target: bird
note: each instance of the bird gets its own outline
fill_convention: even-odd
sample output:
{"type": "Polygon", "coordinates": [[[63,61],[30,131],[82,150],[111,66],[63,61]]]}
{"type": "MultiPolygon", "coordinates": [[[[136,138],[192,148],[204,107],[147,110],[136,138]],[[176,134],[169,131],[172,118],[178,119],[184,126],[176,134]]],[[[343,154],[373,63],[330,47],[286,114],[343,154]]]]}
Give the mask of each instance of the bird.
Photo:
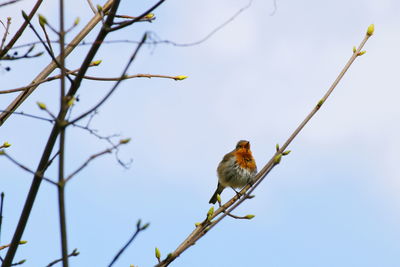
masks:
{"type": "Polygon", "coordinates": [[[219,164],[217,168],[218,182],[217,188],[215,192],[209,201],[210,204],[215,204],[217,200],[217,195],[220,195],[226,187],[237,188],[241,188],[248,184],[248,183],[252,182],[257,172],[257,168],[256,163],[252,155],[250,148],[250,142],[245,140],[240,140],[237,144],[235,149],[224,156],[222,160],[219,164]]]}

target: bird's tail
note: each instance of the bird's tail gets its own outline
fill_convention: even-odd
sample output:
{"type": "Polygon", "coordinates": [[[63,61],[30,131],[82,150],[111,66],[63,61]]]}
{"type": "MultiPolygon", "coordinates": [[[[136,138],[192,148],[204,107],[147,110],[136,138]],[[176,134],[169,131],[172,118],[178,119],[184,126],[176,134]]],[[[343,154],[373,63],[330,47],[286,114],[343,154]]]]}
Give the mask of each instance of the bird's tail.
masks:
{"type": "Polygon", "coordinates": [[[209,201],[210,204],[215,204],[217,201],[217,195],[220,194],[221,194],[225,187],[223,186],[219,183],[218,184],[217,188],[215,192],[209,201]]]}

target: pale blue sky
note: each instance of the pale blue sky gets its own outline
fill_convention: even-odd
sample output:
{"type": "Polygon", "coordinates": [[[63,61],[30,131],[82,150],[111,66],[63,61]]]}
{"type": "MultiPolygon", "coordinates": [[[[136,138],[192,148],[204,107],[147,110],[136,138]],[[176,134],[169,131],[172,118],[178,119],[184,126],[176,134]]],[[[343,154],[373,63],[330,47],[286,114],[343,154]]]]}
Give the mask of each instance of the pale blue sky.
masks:
{"type": "MultiPolygon", "coordinates": [[[[274,152],[275,143],[283,143],[328,88],[351,55],[353,45],[359,45],[369,24],[375,23],[376,33],[365,46],[366,54],[358,58],[332,96],[290,147],[292,151],[255,192],[256,197],[240,207],[235,214],[256,214],[252,221],[226,219],[190,248],[171,265],[180,267],[263,266],[275,267],[398,266],[400,246],[399,148],[399,87],[400,3],[396,1],[277,1],[277,10],[272,17],[273,2],[254,0],[252,6],[206,42],[189,48],[164,45],[144,47],[129,72],[189,76],[187,80],[180,82],[162,79],[139,79],[125,81],[94,119],[93,126],[105,135],[116,133],[132,138],[131,143],[121,149],[120,158],[134,161],[129,171],[121,168],[112,156],[106,156],[92,163],[68,184],[66,191],[69,241],[70,250],[77,248],[82,254],[70,260],[72,266],[106,266],[135,229],[138,217],[150,224],[114,266],[151,266],[155,264],[154,247],[158,246],[164,256],[175,249],[194,228],[194,223],[202,220],[210,206],[207,202],[217,186],[216,168],[223,155],[232,149],[239,139],[250,140],[259,169],[265,164],[274,152]]],[[[142,23],[109,36],[109,40],[125,39],[138,40],[145,30],[154,31],[160,38],[185,43],[199,40],[247,4],[247,0],[185,1],[169,0],[155,12],[157,19],[154,23],[142,23]]],[[[19,249],[16,260],[27,258],[26,266],[44,266],[60,256],[56,188],[43,182],[23,239],[29,242],[19,249]]],[[[50,124],[14,115],[0,129],[0,143],[7,141],[13,145],[7,151],[26,165],[35,168],[50,130],[50,124]]],[[[6,195],[1,243],[9,243],[33,177],[0,157],[0,188],[6,195]]],[[[78,129],[70,129],[67,136],[67,174],[72,171],[91,155],[107,148],[107,144],[78,129]]],[[[15,88],[29,83],[48,62],[47,56],[27,61],[1,62],[2,66],[11,66],[12,72],[0,72],[1,89],[15,88]]],[[[103,63],[89,73],[99,76],[118,76],[135,44],[105,44],[97,56],[103,63]]],[[[41,115],[35,103],[40,100],[55,112],[58,102],[58,82],[42,85],[18,110],[41,115]]],[[[85,81],[79,91],[80,101],[75,107],[76,115],[94,105],[110,87],[111,83],[85,81]]],[[[83,27],[91,12],[85,1],[68,1],[67,17],[70,24],[79,15],[83,27]]],[[[20,9],[28,10],[34,1],[25,1],[0,10],[0,20],[10,15],[15,21],[12,31],[20,24],[20,9]]],[[[121,14],[136,15],[148,8],[148,1],[122,1],[121,14]]],[[[51,1],[40,10],[53,25],[57,25],[57,1],[51,1]]],[[[68,68],[77,68],[88,47],[82,47],[67,59],[68,68]]],[[[0,109],[6,107],[13,95],[0,95],[0,109]]],[[[24,42],[36,40],[28,29],[24,42]]],[[[222,195],[223,200],[234,194],[227,190],[222,195]]],[[[54,166],[47,175],[56,175],[54,166]]]]}

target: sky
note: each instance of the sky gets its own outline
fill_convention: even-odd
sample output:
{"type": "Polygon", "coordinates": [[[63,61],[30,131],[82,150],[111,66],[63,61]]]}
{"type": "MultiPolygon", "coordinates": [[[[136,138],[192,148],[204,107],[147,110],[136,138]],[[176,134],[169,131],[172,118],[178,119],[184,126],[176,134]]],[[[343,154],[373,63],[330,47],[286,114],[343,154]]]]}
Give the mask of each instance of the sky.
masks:
{"type": "MultiPolygon", "coordinates": [[[[70,259],[70,266],[107,266],[135,230],[137,219],[150,223],[149,228],[140,234],[114,266],[152,266],[156,264],[153,248],[158,247],[163,257],[176,248],[205,216],[211,204],[207,204],[217,185],[216,168],[223,155],[232,150],[239,139],[249,140],[259,169],[272,157],[277,143],[282,145],[327,90],[352,54],[352,47],[360,43],[369,24],[375,23],[375,33],[365,45],[366,54],[358,57],[329,99],[289,147],[291,151],[255,191],[255,198],[247,201],[235,211],[236,215],[255,214],[252,220],[225,219],[170,265],[179,267],[262,266],[280,267],[293,266],[319,267],[348,266],[398,266],[400,246],[400,189],[398,155],[399,148],[399,87],[400,3],[394,0],[282,1],[252,1],[250,6],[224,27],[202,43],[185,47],[163,44],[144,46],[128,72],[132,74],[188,75],[187,80],[151,79],[133,79],[124,81],[113,95],[99,110],[90,125],[104,136],[119,134],[121,138],[131,138],[131,142],[120,149],[119,158],[126,162],[133,160],[129,169],[121,168],[114,155],[106,155],[92,162],[66,185],[66,205],[69,250],[78,249],[81,255],[70,259]]],[[[246,0],[186,1],[168,0],[155,11],[156,20],[152,23],[141,23],[110,35],[107,40],[139,41],[145,31],[152,31],[152,37],[184,44],[199,41],[250,3],[246,0]]],[[[57,199],[57,190],[53,185],[43,182],[23,237],[28,243],[19,248],[15,260],[28,259],[24,266],[43,266],[60,257],[57,199]]],[[[9,142],[8,153],[29,168],[35,169],[51,129],[50,123],[14,115],[0,128],[0,143],[9,142]]],[[[11,240],[33,176],[4,158],[0,158],[0,191],[5,193],[4,214],[0,243],[5,244],[11,240]]],[[[108,143],[76,128],[67,131],[66,172],[71,173],[89,157],[109,147],[108,143]]],[[[49,62],[49,57],[44,56],[33,59],[0,63],[1,90],[27,85],[49,62]]],[[[120,42],[103,45],[95,59],[102,59],[101,65],[88,71],[93,76],[118,77],[135,47],[135,43],[120,42]]],[[[17,111],[46,116],[35,104],[42,101],[55,113],[57,109],[59,83],[55,81],[41,85],[17,111]]],[[[78,93],[80,101],[75,104],[72,116],[77,116],[96,104],[113,84],[108,82],[84,81],[78,93]]],[[[70,41],[92,16],[86,1],[70,0],[66,8],[66,24],[71,25],[77,16],[81,22],[66,38],[70,41]]],[[[29,11],[35,1],[25,0],[0,9],[0,20],[12,16],[11,32],[15,32],[21,22],[20,10],[29,11]]],[[[121,1],[120,14],[135,16],[146,10],[154,1],[121,1]]],[[[54,26],[58,26],[57,0],[44,3],[39,12],[54,26]]],[[[68,69],[78,68],[89,46],[81,46],[67,58],[68,69]]],[[[17,94],[1,95],[0,109],[4,109],[17,94]]],[[[18,44],[36,41],[30,29],[18,44]]],[[[56,164],[48,170],[47,177],[56,179],[56,164]]],[[[226,189],[221,196],[225,202],[235,193],[226,189]]],[[[98,33],[99,27],[85,39],[90,42],[98,33]]],[[[34,51],[44,51],[38,44],[34,51]]]]}

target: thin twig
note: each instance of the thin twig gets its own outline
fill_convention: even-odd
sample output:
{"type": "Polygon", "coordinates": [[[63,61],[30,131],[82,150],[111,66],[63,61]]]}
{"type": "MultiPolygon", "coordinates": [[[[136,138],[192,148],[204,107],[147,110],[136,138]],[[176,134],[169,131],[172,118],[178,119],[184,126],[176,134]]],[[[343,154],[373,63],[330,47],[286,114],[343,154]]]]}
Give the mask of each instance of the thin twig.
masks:
{"type": "Polygon", "coordinates": [[[134,19],[133,20],[122,23],[121,24],[110,29],[110,31],[115,31],[124,28],[137,22],[141,20],[146,16],[156,9],[156,8],[162,4],[165,0],[161,0],[158,2],[153,6],[139,16],[134,19]]]}
{"type": "Polygon", "coordinates": [[[7,17],[7,22],[5,27],[5,31],[3,37],[1,41],[0,48],[0,52],[2,49],[4,44],[8,34],[9,34],[9,29],[11,22],[11,17],[7,17]]]}
{"type": "Polygon", "coordinates": [[[87,0],[88,3],[90,7],[94,14],[98,13],[97,12],[97,10],[94,6],[91,0],[87,0]]]}
{"type": "Polygon", "coordinates": [[[1,234],[2,226],[3,214],[3,210],[4,196],[4,192],[1,192],[0,197],[0,245],[1,243],[1,234]]]}
{"type": "Polygon", "coordinates": [[[3,3],[1,3],[0,6],[1,7],[8,5],[13,4],[20,1],[21,0],[13,0],[3,3]]]}
{"type": "MultiPolygon", "coordinates": [[[[206,41],[223,28],[230,23],[240,15],[240,14],[246,10],[251,7],[253,0],[250,0],[247,5],[246,5],[240,9],[233,15],[232,16],[217,27],[206,35],[206,36],[197,41],[190,43],[178,43],[173,41],[167,40],[160,40],[153,42],[156,44],[160,43],[169,44],[180,47],[186,47],[198,45],[206,41]]],[[[158,38],[156,34],[155,33],[151,33],[150,37],[154,37],[154,36],[158,38]]]]}
{"type": "Polygon", "coordinates": [[[243,197],[239,198],[239,195],[236,195],[223,205],[197,227],[178,247],[178,248],[160,263],[156,265],[158,267],[167,266],[187,249],[203,236],[244,201],[249,198],[250,195],[254,190],[263,180],[266,176],[275,166],[279,164],[284,152],[289,145],[300,132],[308,122],[312,118],[325,102],[356,58],[359,56],[362,48],[371,35],[367,33],[363,40],[348,61],[332,85],[321,99],[286,141],[282,147],[280,147],[274,155],[255,177],[255,182],[251,185],[247,185],[239,192],[243,197]]]}
{"type": "MultiPolygon", "coordinates": [[[[78,249],[74,249],[69,255],[66,256],[70,257],[77,256],[80,254],[77,250],[78,249]]],[[[62,261],[63,260],[62,258],[60,259],[54,260],[54,261],[50,263],[45,267],[50,267],[56,264],[57,263],[62,261]]]]}
{"type": "Polygon", "coordinates": [[[74,176],[84,169],[90,162],[99,157],[106,154],[111,153],[119,147],[119,146],[125,144],[120,142],[120,143],[110,148],[105,149],[105,150],[98,153],[92,155],[79,167],[67,177],[66,176],[65,183],[66,183],[71,180],[74,176]]]}
{"type": "MultiPolygon", "coordinates": [[[[117,81],[135,78],[163,78],[177,80],[181,80],[180,76],[170,76],[166,75],[148,74],[136,74],[132,75],[128,75],[117,77],[97,77],[85,75],[83,78],[86,79],[90,80],[105,81],[117,81]]],[[[76,73],[71,73],[72,75],[76,75],[76,73]]]]}
{"type": "Polygon", "coordinates": [[[109,263],[108,267],[111,267],[117,260],[127,248],[133,241],[141,231],[145,230],[149,225],[149,223],[145,224],[146,225],[141,226],[141,220],[138,220],[137,224],[137,228],[135,232],[129,240],[119,251],[114,257],[110,264],[109,263]]]}
{"type": "Polygon", "coordinates": [[[15,164],[22,169],[34,175],[39,177],[39,178],[44,180],[54,185],[57,185],[57,183],[48,178],[44,177],[42,174],[35,172],[29,168],[24,165],[20,163],[12,157],[5,152],[3,151],[2,155],[0,156],[4,156],[8,159],[13,163],[15,164]]]}
{"type": "Polygon", "coordinates": [[[19,56],[17,55],[18,53],[16,52],[15,51],[13,55],[8,55],[8,54],[4,56],[1,60],[6,60],[11,61],[18,60],[23,58],[30,59],[28,58],[33,58],[41,56],[43,53],[44,52],[39,52],[35,54],[32,55],[31,53],[33,50],[35,46],[36,45],[32,45],[23,55],[19,56]]]}
{"type": "MultiPolygon", "coordinates": [[[[65,142],[66,128],[61,126],[59,137],[59,154],[58,158],[59,162],[58,171],[58,203],[59,213],[60,233],[61,247],[63,267],[69,267],[68,256],[68,245],[67,232],[66,219],[65,196],[65,182],[64,178],[65,158],[65,142]]],[[[59,33],[60,65],[60,70],[61,74],[60,81],[60,114],[67,114],[67,102],[65,96],[65,78],[69,78],[71,82],[72,81],[66,73],[65,64],[65,40],[64,17],[64,0],[59,0],[59,15],[60,13],[59,22],[59,33]]]]}
{"type": "Polygon", "coordinates": [[[45,26],[47,25],[45,24],[41,25],[43,24],[40,25],[45,35],[46,41],[48,45],[49,49],[50,50],[52,55],[54,56],[54,52],[51,44],[51,41],[48,34],[45,26]]]}
{"type": "MultiPolygon", "coordinates": [[[[14,114],[36,119],[51,122],[49,123],[54,123],[54,120],[52,119],[47,118],[43,117],[30,114],[23,112],[11,112],[14,114]]],[[[4,110],[0,110],[0,112],[9,112],[5,110],[4,110]]]]}
{"type": "MultiPolygon", "coordinates": [[[[13,89],[4,90],[0,91],[0,94],[5,94],[12,93],[20,91],[24,91],[36,86],[40,85],[40,84],[58,79],[62,78],[61,77],[61,74],[53,76],[52,76],[36,82],[29,85],[13,89]]],[[[68,69],[67,74],[73,74],[79,71],[79,69],[74,69],[76,70],[69,70],[68,69]]],[[[93,63],[89,66],[97,66],[98,64],[93,63]]]]}

